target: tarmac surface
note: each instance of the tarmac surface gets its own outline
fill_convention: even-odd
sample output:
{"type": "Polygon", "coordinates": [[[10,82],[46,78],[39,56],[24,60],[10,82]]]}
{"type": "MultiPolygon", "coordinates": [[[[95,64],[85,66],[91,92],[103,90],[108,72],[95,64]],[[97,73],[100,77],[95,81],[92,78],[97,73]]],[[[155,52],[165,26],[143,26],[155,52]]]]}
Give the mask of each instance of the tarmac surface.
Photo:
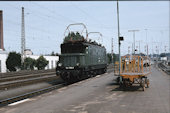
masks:
{"type": "Polygon", "coordinates": [[[120,89],[119,86],[115,82],[116,77],[111,73],[106,73],[74,84],[46,93],[39,96],[5,106],[0,108],[0,113],[170,113],[170,76],[159,70],[155,68],[152,68],[152,74],[148,76],[150,80],[150,87],[143,91],[142,92],[142,88],[136,86],[129,88],[125,90],[120,89]]]}

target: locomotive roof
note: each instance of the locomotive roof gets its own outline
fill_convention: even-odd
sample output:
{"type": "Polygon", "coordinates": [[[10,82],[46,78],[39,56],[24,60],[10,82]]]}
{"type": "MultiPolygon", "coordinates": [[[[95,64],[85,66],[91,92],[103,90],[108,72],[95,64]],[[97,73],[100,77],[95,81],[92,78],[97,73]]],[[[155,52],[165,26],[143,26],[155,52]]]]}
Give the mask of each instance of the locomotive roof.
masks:
{"type": "Polygon", "coordinates": [[[77,41],[73,42],[69,41],[71,42],[64,43],[60,45],[66,45],[64,44],[69,45],[73,45],[74,44],[79,45],[77,44],[84,45],[94,45],[104,48],[106,48],[100,44],[94,43],[96,42],[83,41],[77,41]]]}

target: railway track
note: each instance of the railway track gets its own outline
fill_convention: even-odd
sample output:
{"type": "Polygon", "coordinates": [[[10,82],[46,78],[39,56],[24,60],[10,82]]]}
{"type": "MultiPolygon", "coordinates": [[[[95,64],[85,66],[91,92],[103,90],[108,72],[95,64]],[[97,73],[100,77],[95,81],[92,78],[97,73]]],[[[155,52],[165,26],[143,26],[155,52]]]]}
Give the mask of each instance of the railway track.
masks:
{"type": "MultiPolygon", "coordinates": [[[[18,101],[26,99],[32,97],[45,93],[53,90],[56,89],[60,88],[66,85],[65,83],[57,83],[59,84],[55,85],[45,88],[30,92],[27,92],[27,93],[12,97],[1,100],[0,101],[0,107],[13,103],[18,101]]],[[[109,67],[107,72],[110,73],[114,70],[113,69],[112,67],[109,67]]],[[[47,79],[46,77],[45,79],[47,79]]],[[[18,82],[17,84],[19,84],[18,82]]]]}
{"type": "Polygon", "coordinates": [[[39,73],[43,74],[44,73],[55,72],[55,69],[50,69],[52,70],[26,70],[15,72],[1,73],[0,72],[0,77],[1,79],[6,78],[12,77],[23,76],[24,75],[25,76],[33,74],[41,74],[39,73]]]}
{"type": "Polygon", "coordinates": [[[2,74],[0,74],[0,90],[6,90],[12,88],[23,86],[36,83],[41,82],[47,82],[58,79],[60,77],[56,76],[55,70],[37,70],[35,71],[30,71],[14,72],[2,74]]]}
{"type": "MultiPolygon", "coordinates": [[[[41,82],[48,82],[54,80],[59,79],[59,76],[56,76],[56,72],[53,71],[55,70],[49,70],[46,72],[45,70],[42,70],[38,71],[29,72],[31,71],[26,72],[26,74],[25,74],[21,72],[18,75],[17,72],[11,73],[6,76],[1,76],[0,81],[0,90],[6,90],[12,88],[23,86],[36,83],[41,82]]],[[[108,66],[108,72],[111,71],[113,70],[109,70],[113,67],[112,66],[108,66]]]]}
{"type": "Polygon", "coordinates": [[[32,78],[21,80],[17,80],[8,82],[4,82],[0,83],[0,90],[3,90],[6,89],[4,90],[16,87],[23,86],[31,84],[40,82],[44,82],[45,81],[46,82],[54,80],[60,78],[55,75],[49,75],[51,76],[46,76],[34,78],[32,78]]]}
{"type": "Polygon", "coordinates": [[[0,100],[0,107],[13,103],[24,99],[36,96],[47,92],[51,91],[55,89],[60,88],[66,85],[64,83],[60,83],[62,84],[59,84],[49,87],[41,89],[27,93],[20,95],[9,98],[2,100],[0,100]]]}
{"type": "Polygon", "coordinates": [[[17,75],[13,76],[5,77],[0,79],[0,83],[3,82],[10,81],[19,80],[31,78],[40,77],[50,75],[54,75],[57,73],[55,72],[46,72],[48,73],[43,73],[31,74],[25,75],[21,75],[15,76],[17,75]]]}
{"type": "Polygon", "coordinates": [[[169,75],[170,75],[170,66],[167,66],[162,63],[159,63],[158,66],[159,68],[169,75]]]}

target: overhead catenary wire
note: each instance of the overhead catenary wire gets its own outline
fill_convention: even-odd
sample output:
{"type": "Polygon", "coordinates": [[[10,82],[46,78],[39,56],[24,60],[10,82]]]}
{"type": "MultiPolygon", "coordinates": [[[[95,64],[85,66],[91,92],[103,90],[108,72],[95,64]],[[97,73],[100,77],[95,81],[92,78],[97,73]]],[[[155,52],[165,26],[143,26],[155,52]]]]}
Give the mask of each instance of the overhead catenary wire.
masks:
{"type": "MultiPolygon", "coordinates": [[[[54,14],[58,14],[56,15],[59,16],[67,20],[68,21],[75,23],[75,21],[61,14],[57,13],[55,13],[57,12],[46,7],[34,2],[34,4],[35,4],[43,9],[47,10],[48,11],[54,15],[54,14]]],[[[54,18],[56,18],[55,15],[54,18]]]]}

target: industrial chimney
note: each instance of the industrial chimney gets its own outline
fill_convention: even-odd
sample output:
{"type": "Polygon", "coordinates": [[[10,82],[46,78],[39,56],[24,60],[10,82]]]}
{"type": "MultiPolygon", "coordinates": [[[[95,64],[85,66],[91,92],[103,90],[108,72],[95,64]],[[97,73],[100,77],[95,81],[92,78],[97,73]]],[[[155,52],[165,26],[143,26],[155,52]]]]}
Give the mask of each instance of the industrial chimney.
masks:
{"type": "Polygon", "coordinates": [[[3,12],[4,11],[0,10],[0,49],[4,50],[3,37],[3,12]]]}

